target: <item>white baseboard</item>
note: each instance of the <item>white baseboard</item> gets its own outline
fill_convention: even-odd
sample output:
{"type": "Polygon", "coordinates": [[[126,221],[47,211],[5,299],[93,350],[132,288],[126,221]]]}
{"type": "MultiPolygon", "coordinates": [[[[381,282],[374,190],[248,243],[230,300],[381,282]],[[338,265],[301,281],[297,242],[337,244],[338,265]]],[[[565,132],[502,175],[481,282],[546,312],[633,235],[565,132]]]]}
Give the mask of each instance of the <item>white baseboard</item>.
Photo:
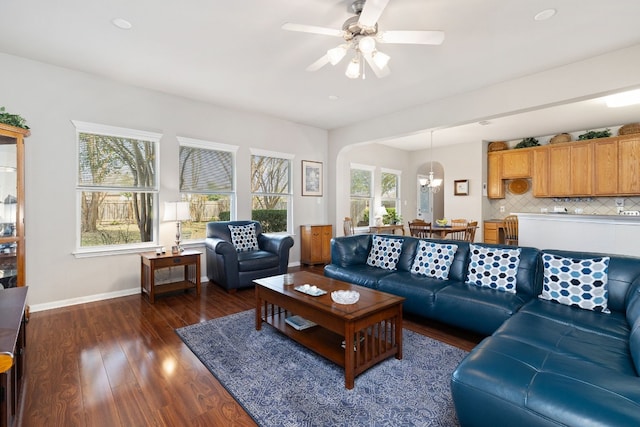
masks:
{"type": "MultiPolygon", "coordinates": [[[[31,305],[29,305],[31,313],[36,312],[66,307],[80,304],[93,302],[138,294],[140,294],[140,287],[138,287],[113,292],[90,295],[76,298],[54,301],[54,302],[31,305]]],[[[202,286],[207,284],[209,280],[207,276],[201,279],[202,286]]]]}

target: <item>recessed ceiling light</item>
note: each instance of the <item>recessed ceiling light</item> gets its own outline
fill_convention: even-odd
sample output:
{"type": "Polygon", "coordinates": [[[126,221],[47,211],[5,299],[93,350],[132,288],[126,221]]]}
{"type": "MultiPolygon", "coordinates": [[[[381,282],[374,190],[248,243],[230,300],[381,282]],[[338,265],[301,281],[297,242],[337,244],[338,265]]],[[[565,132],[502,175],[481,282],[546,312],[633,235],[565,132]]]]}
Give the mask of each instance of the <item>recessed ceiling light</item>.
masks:
{"type": "Polygon", "coordinates": [[[534,20],[538,21],[542,21],[547,20],[554,16],[557,12],[557,10],[552,8],[548,9],[546,9],[541,11],[534,16],[534,20]]]}
{"type": "Polygon", "coordinates": [[[124,30],[128,30],[132,28],[132,23],[127,20],[123,18],[115,18],[111,21],[114,26],[124,30]]]}
{"type": "Polygon", "coordinates": [[[329,95],[328,98],[330,101],[335,101],[339,99],[340,98],[336,95],[329,95]]]}
{"type": "Polygon", "coordinates": [[[612,108],[628,106],[638,104],[640,104],[640,89],[620,93],[613,95],[608,96],[605,98],[607,107],[612,108]]]}

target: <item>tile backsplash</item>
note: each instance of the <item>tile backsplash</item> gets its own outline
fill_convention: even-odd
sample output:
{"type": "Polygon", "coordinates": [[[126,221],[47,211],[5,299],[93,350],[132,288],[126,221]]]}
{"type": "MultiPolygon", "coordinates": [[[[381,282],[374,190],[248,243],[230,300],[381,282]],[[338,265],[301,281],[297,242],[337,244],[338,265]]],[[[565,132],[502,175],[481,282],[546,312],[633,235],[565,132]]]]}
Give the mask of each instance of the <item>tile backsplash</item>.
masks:
{"type": "MultiPolygon", "coordinates": [[[[565,207],[568,213],[576,213],[576,209],[582,210],[582,214],[597,215],[617,215],[616,199],[622,199],[624,202],[624,210],[640,210],[640,197],[596,197],[582,198],[578,197],[564,198],[537,198],[533,196],[531,188],[531,180],[529,180],[530,188],[525,194],[519,195],[511,194],[507,189],[505,192],[505,199],[489,200],[490,210],[486,219],[493,218],[500,219],[512,212],[540,213],[543,208],[553,213],[554,207],[565,207]],[[501,207],[504,207],[504,212],[499,211],[501,207]]],[[[508,185],[510,181],[505,181],[505,185],[508,185]]]]}

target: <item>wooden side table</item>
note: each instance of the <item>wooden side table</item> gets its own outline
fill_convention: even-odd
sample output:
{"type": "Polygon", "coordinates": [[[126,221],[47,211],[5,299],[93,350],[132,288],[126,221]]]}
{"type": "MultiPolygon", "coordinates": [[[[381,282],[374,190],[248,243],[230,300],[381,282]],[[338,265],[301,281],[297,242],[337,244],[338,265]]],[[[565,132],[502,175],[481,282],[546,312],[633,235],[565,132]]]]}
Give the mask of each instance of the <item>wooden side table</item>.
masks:
{"type": "Polygon", "coordinates": [[[195,288],[197,296],[200,297],[201,287],[201,265],[200,260],[201,252],[189,250],[186,250],[178,254],[167,253],[159,255],[154,252],[141,253],[141,294],[147,293],[150,303],[154,304],[156,295],[195,288]],[[172,267],[177,266],[184,266],[184,280],[173,282],[156,287],[155,282],[155,272],[159,269],[172,267]]]}

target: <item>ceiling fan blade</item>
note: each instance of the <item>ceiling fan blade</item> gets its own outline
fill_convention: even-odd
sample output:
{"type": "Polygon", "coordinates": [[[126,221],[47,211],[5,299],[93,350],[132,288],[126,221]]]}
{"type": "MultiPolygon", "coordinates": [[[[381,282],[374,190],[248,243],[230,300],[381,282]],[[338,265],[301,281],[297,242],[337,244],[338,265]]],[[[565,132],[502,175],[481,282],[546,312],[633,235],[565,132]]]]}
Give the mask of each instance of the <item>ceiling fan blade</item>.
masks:
{"type": "Polygon", "coordinates": [[[288,31],[303,32],[308,33],[342,37],[345,31],[339,30],[323,27],[291,23],[284,23],[281,28],[288,31]]]}
{"type": "Polygon", "coordinates": [[[371,53],[369,54],[364,54],[362,55],[365,59],[368,64],[378,78],[382,78],[387,76],[390,74],[390,70],[387,64],[385,66],[381,68],[374,62],[372,54],[371,53]]]}
{"type": "Polygon", "coordinates": [[[444,41],[444,32],[440,31],[404,31],[387,31],[379,32],[377,36],[377,40],[382,43],[418,44],[439,45],[444,41]]]}
{"type": "Polygon", "coordinates": [[[311,71],[316,71],[321,68],[325,65],[329,63],[329,58],[327,54],[326,54],[313,63],[306,68],[306,71],[313,72],[311,71]]]}
{"type": "Polygon", "coordinates": [[[379,19],[384,10],[389,2],[389,0],[367,0],[359,17],[358,21],[362,26],[369,27],[374,27],[379,19]]]}

